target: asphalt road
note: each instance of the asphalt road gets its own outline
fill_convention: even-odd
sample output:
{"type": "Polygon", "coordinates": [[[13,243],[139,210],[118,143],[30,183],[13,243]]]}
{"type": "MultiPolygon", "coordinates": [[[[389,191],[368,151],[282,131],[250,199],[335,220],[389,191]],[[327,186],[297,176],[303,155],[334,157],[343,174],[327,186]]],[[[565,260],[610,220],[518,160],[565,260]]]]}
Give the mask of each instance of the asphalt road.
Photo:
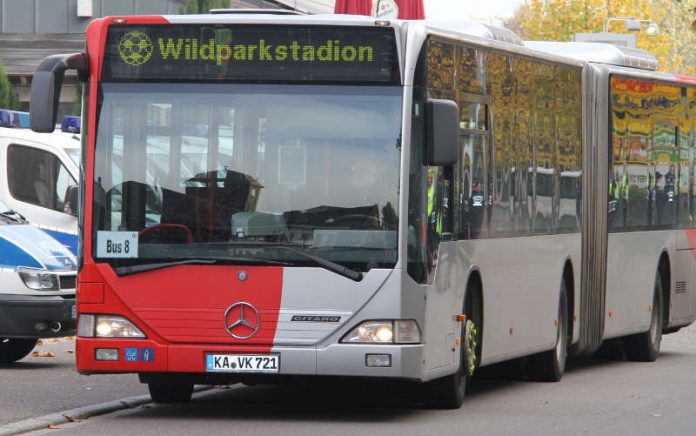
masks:
{"type": "Polygon", "coordinates": [[[4,365],[0,364],[0,425],[84,406],[132,396],[147,394],[147,387],[139,383],[136,374],[122,375],[84,376],[77,373],[74,368],[74,342],[71,337],[70,338],[46,339],[34,349],[38,356],[30,355],[17,363],[4,365]]]}
{"type": "MultiPolygon", "coordinates": [[[[325,434],[353,436],[357,434],[404,435],[476,434],[525,435],[587,434],[600,435],[683,435],[696,433],[696,370],[696,326],[664,338],[661,356],[655,364],[589,359],[572,361],[561,383],[536,383],[505,373],[490,371],[472,387],[463,408],[453,411],[424,410],[414,392],[390,389],[384,386],[364,388],[356,383],[329,386],[235,387],[198,393],[189,405],[147,405],[42,431],[37,434],[108,435],[222,434],[289,435],[325,434]]],[[[95,379],[92,386],[113,389],[107,378],[95,379]]]]}

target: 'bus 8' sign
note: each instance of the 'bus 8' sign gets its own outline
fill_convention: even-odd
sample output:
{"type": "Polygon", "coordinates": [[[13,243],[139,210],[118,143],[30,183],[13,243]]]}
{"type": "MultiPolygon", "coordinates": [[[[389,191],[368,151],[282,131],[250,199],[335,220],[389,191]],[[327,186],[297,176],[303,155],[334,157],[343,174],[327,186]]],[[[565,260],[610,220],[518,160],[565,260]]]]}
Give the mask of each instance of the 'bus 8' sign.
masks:
{"type": "Polygon", "coordinates": [[[99,231],[97,234],[97,257],[102,258],[138,258],[138,232],[116,231],[99,231]]]}

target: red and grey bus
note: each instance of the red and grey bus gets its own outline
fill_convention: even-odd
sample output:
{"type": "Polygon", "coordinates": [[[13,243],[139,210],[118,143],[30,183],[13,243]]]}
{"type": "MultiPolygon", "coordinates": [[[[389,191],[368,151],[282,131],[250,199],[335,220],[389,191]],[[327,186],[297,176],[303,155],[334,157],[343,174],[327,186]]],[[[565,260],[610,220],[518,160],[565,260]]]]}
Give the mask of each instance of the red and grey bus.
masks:
{"type": "Polygon", "coordinates": [[[60,82],[66,70],[75,69],[84,83],[78,305],[77,369],[83,374],[137,373],[157,402],[189,401],[194,384],[279,381],[300,377],[349,377],[420,383],[429,406],[459,408],[469,381],[478,367],[520,358],[533,379],[558,381],[564,372],[567,354],[592,354],[604,344],[639,362],[656,360],[662,336],[694,321],[694,160],[696,87],[686,79],[656,72],[653,56],[616,47],[524,43],[510,31],[472,22],[450,24],[325,15],[218,14],[194,16],[132,16],[97,19],[87,28],[85,52],[46,58],[32,82],[31,124],[36,131],[52,131],[60,82]]]}

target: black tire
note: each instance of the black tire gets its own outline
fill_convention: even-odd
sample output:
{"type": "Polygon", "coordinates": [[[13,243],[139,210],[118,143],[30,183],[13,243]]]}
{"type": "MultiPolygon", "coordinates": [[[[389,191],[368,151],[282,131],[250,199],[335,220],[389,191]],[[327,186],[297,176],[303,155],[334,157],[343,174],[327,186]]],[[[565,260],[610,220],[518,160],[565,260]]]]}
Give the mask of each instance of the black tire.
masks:
{"type": "Polygon", "coordinates": [[[456,409],[460,408],[465,398],[467,385],[470,384],[475,371],[480,361],[481,340],[482,334],[480,293],[478,286],[473,284],[467,292],[464,311],[467,320],[461,323],[461,347],[460,367],[456,373],[426,383],[425,401],[429,407],[437,409],[456,409]]]}
{"type": "Polygon", "coordinates": [[[564,372],[568,351],[568,334],[569,330],[568,301],[565,280],[561,280],[561,285],[558,312],[557,339],[554,348],[550,350],[530,357],[528,363],[528,373],[531,378],[538,381],[553,382],[560,381],[564,372]]]}
{"type": "Polygon", "coordinates": [[[154,403],[182,403],[189,402],[191,399],[193,391],[193,383],[148,383],[149,393],[154,403]]]}
{"type": "Polygon", "coordinates": [[[653,302],[650,327],[646,332],[626,337],[624,343],[624,351],[627,359],[632,361],[651,362],[655,361],[659,354],[660,347],[663,329],[663,290],[661,278],[658,272],[655,278],[653,302]]]}
{"type": "Polygon", "coordinates": [[[34,348],[39,338],[0,338],[0,363],[9,363],[18,361],[27,356],[34,348]]]}

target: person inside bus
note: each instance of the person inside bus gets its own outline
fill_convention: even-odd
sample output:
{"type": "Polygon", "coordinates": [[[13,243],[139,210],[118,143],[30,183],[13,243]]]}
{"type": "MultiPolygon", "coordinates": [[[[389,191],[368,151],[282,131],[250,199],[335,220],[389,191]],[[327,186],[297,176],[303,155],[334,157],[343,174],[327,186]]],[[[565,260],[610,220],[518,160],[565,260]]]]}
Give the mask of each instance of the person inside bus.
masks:
{"type": "Polygon", "coordinates": [[[675,184],[676,174],[675,165],[672,164],[669,169],[668,173],[665,176],[665,184],[664,189],[668,202],[674,202],[675,198],[675,184]]]}
{"type": "Polygon", "coordinates": [[[656,218],[654,224],[659,226],[663,224],[663,216],[667,206],[667,198],[663,183],[664,183],[664,177],[659,171],[655,171],[655,180],[653,192],[654,194],[654,208],[656,212],[656,218]]]}
{"type": "Polygon", "coordinates": [[[483,215],[484,193],[482,185],[479,179],[474,176],[469,197],[464,199],[462,223],[464,227],[463,229],[464,237],[468,239],[474,239],[478,238],[483,215]]]}

